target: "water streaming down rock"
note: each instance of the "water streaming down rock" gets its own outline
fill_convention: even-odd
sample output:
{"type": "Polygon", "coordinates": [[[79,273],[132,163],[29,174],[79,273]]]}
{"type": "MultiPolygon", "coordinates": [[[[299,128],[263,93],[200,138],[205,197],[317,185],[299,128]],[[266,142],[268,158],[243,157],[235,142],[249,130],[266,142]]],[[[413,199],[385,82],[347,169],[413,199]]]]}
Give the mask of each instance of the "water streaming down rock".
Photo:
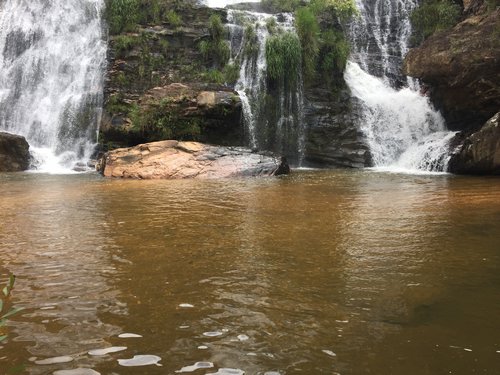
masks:
{"type": "Polygon", "coordinates": [[[93,151],[96,140],[101,107],[104,70],[106,59],[106,49],[101,18],[105,0],[6,0],[0,7],[0,129],[25,136],[29,142],[39,170],[53,172],[66,171],[87,160],[93,151]]]}
{"type": "Polygon", "coordinates": [[[366,135],[375,166],[396,169],[438,171],[446,171],[448,159],[448,149],[447,145],[453,134],[446,131],[443,118],[431,105],[428,98],[419,92],[418,83],[400,73],[402,60],[407,51],[411,30],[409,15],[418,4],[417,0],[356,0],[360,15],[351,25],[352,55],[345,72],[345,78],[354,96],[362,102],[361,128],[366,135]]]}
{"type": "Polygon", "coordinates": [[[231,61],[240,65],[240,75],[235,87],[242,100],[245,127],[250,147],[260,150],[270,150],[287,156],[293,163],[300,165],[302,161],[304,152],[305,134],[303,117],[303,86],[300,69],[297,69],[296,85],[289,87],[281,83],[276,87],[270,87],[267,79],[266,42],[270,34],[267,26],[273,19],[276,24],[275,28],[284,32],[295,32],[293,15],[285,13],[276,15],[236,10],[229,10],[228,15],[231,49],[231,61]]]}

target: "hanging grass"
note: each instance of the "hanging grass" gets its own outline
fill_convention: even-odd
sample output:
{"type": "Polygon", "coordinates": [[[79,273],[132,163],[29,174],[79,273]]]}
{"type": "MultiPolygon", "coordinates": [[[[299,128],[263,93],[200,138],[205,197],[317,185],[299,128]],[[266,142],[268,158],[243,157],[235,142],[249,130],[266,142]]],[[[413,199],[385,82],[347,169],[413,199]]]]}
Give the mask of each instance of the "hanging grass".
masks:
{"type": "Polygon", "coordinates": [[[301,66],[302,53],[301,46],[299,39],[295,33],[287,32],[271,36],[267,39],[266,44],[267,76],[271,80],[278,81],[282,80],[288,83],[295,83],[301,66]]]}
{"type": "Polygon", "coordinates": [[[302,48],[302,57],[303,69],[306,79],[313,77],[315,74],[319,49],[320,28],[315,15],[308,7],[304,7],[297,10],[295,16],[295,22],[300,41],[302,48]]]}

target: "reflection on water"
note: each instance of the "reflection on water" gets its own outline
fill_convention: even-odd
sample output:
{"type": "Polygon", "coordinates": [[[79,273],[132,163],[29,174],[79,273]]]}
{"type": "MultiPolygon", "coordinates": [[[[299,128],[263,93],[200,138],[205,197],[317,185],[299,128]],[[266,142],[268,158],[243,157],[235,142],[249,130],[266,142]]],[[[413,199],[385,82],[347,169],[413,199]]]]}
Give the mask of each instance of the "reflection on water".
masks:
{"type": "Polygon", "coordinates": [[[497,334],[500,311],[500,180],[446,176],[411,176],[364,171],[314,172],[302,171],[285,178],[200,181],[134,181],[104,180],[95,175],[51,176],[24,174],[0,174],[0,273],[11,271],[18,275],[13,299],[27,310],[9,322],[9,339],[0,350],[0,370],[20,369],[18,373],[45,374],[64,369],[91,368],[103,374],[167,374],[190,370],[197,374],[334,374],[441,374],[499,373],[500,369],[500,341],[497,334]],[[71,362],[41,366],[34,362],[60,356],[71,356],[71,362]],[[135,368],[141,360],[153,364],[135,368]]]}

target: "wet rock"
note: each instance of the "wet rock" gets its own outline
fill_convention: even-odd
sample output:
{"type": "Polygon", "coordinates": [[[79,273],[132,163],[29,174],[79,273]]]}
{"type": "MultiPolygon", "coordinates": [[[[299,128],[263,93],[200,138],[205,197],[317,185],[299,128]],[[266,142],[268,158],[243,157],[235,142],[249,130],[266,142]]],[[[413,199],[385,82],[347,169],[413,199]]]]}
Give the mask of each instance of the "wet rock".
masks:
{"type": "Polygon", "coordinates": [[[306,140],[305,160],[307,165],[321,167],[338,167],[359,168],[371,166],[371,155],[364,135],[357,125],[360,114],[355,98],[350,98],[347,91],[343,91],[335,97],[331,97],[330,91],[319,87],[309,88],[306,92],[308,103],[305,108],[305,120],[308,125],[306,140]]]}
{"type": "Polygon", "coordinates": [[[244,176],[269,176],[284,173],[285,168],[275,157],[258,154],[244,148],[213,146],[195,142],[181,142],[173,140],[168,140],[144,144],[129,148],[124,148],[111,151],[105,154],[98,164],[98,170],[106,177],[114,177],[144,179],[178,179],[193,178],[197,179],[220,178],[244,176]]]}
{"type": "Polygon", "coordinates": [[[452,155],[449,164],[449,171],[453,173],[462,174],[489,174],[500,175],[500,112],[499,112],[485,123],[483,127],[477,131],[465,136],[461,135],[458,136],[454,143],[459,142],[452,155]]]}
{"type": "Polygon", "coordinates": [[[25,138],[21,136],[3,132],[0,132],[0,172],[9,172],[20,171],[28,169],[30,164],[30,160],[29,145],[25,138]]]}
{"type": "Polygon", "coordinates": [[[473,14],[450,30],[438,33],[428,38],[420,47],[410,50],[404,61],[404,72],[408,75],[422,79],[424,83],[431,86],[430,94],[433,101],[442,112],[450,129],[461,130],[480,126],[498,111],[500,107],[500,42],[498,25],[500,24],[500,9],[490,12],[484,10],[480,12],[478,7],[485,2],[473,0],[467,3],[467,11],[473,14]]]}

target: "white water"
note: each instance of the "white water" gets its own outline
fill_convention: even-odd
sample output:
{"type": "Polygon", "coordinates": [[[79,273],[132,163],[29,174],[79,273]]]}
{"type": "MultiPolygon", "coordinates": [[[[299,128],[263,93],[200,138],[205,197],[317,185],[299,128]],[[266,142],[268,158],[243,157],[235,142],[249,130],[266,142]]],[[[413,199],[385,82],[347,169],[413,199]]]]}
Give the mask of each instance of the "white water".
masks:
{"type": "Polygon", "coordinates": [[[242,103],[245,129],[250,147],[261,150],[271,150],[288,156],[297,158],[296,163],[300,165],[304,152],[305,136],[304,123],[302,118],[303,106],[303,96],[302,77],[297,77],[297,87],[293,90],[280,86],[277,91],[279,96],[274,110],[276,116],[275,120],[269,117],[271,113],[265,113],[265,108],[269,92],[266,79],[267,65],[265,48],[269,33],[267,24],[270,20],[274,20],[277,29],[287,32],[295,32],[293,15],[286,13],[278,15],[245,11],[229,10],[228,15],[231,49],[231,62],[240,64],[240,71],[239,78],[234,89],[239,93],[242,103]],[[244,51],[248,36],[245,33],[245,29],[249,24],[253,27],[258,48],[255,54],[249,54],[244,51]],[[271,125],[270,121],[277,121],[271,125]]]}
{"type": "Polygon", "coordinates": [[[100,117],[104,71],[106,60],[106,47],[101,19],[105,0],[6,0],[0,7],[0,130],[25,136],[35,159],[34,165],[39,171],[57,173],[69,172],[76,166],[86,164],[94,149],[100,117]]]}
{"type": "Polygon", "coordinates": [[[351,38],[353,46],[353,52],[345,72],[345,79],[354,97],[359,98],[363,106],[360,127],[366,136],[372,154],[374,166],[384,170],[405,171],[446,171],[448,159],[448,142],[455,133],[446,131],[443,118],[431,105],[427,97],[420,95],[418,84],[408,77],[403,76],[399,71],[404,54],[408,51],[408,42],[411,32],[411,26],[408,17],[418,2],[403,0],[356,0],[360,15],[351,28],[351,38]],[[401,89],[395,88],[403,84],[407,87],[401,89]]]}

